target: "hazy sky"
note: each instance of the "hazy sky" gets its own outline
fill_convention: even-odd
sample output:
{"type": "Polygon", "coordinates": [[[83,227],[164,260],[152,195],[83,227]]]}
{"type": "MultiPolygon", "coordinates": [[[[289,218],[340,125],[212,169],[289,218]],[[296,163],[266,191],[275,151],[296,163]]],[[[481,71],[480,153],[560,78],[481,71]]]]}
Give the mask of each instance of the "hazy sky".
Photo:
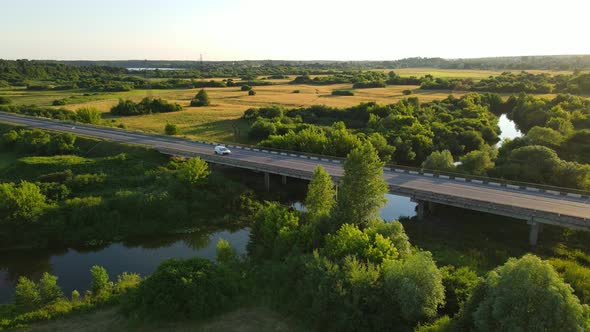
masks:
{"type": "Polygon", "coordinates": [[[448,58],[514,55],[569,54],[590,54],[590,0],[412,0],[398,1],[358,0],[354,1],[298,0],[97,0],[0,0],[0,58],[59,59],[164,59],[197,60],[202,53],[205,60],[273,59],[302,60],[382,60],[418,56],[427,57],[438,56],[448,58]]]}

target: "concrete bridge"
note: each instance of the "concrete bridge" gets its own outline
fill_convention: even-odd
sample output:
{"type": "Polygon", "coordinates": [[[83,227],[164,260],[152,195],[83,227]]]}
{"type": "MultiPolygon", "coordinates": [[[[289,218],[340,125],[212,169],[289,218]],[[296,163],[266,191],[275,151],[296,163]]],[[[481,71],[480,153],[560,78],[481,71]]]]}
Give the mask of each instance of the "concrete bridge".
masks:
{"type": "MultiPolygon", "coordinates": [[[[434,204],[441,204],[506,216],[527,221],[530,225],[530,245],[536,245],[541,225],[548,224],[581,230],[590,231],[590,198],[583,192],[573,190],[569,192],[562,189],[508,184],[492,179],[473,179],[465,177],[442,175],[404,168],[386,168],[384,170],[384,179],[393,193],[410,197],[418,203],[417,212],[420,220],[434,204]]],[[[337,182],[343,175],[343,161],[339,159],[241,146],[227,145],[234,152],[228,156],[219,156],[214,154],[213,149],[214,144],[180,138],[127,131],[113,128],[72,123],[0,112],[0,121],[48,130],[69,133],[124,143],[142,145],[156,149],[165,154],[183,156],[198,156],[209,162],[263,172],[266,186],[270,186],[269,175],[274,174],[281,175],[284,183],[288,177],[310,180],[316,165],[322,165],[337,182]]]]}

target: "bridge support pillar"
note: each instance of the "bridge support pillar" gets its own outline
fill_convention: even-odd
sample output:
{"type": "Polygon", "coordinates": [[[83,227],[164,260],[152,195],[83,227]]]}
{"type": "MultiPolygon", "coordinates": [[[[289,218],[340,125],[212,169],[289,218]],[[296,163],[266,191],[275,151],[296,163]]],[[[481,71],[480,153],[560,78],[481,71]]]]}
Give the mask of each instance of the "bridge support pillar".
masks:
{"type": "Polygon", "coordinates": [[[417,219],[421,221],[423,220],[426,214],[426,203],[428,202],[422,201],[417,201],[416,211],[417,215],[417,219]]]}
{"type": "Polygon", "coordinates": [[[542,226],[542,225],[532,219],[527,223],[530,225],[529,238],[529,244],[533,247],[537,245],[538,241],[538,236],[541,230],[542,226]]]}
{"type": "Polygon", "coordinates": [[[265,172],[264,175],[264,182],[266,191],[270,191],[270,174],[267,172],[265,172]]]}
{"type": "Polygon", "coordinates": [[[287,183],[287,177],[286,175],[282,175],[281,178],[281,183],[282,185],[286,185],[287,183]]]}

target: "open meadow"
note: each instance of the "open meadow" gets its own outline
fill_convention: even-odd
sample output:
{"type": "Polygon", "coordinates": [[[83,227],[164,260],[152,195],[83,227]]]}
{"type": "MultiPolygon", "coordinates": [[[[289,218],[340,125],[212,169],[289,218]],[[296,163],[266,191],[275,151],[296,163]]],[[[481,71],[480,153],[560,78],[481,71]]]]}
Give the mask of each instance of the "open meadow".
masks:
{"type": "MultiPolygon", "coordinates": [[[[227,142],[236,141],[247,143],[247,123],[239,119],[247,108],[281,105],[287,108],[305,107],[313,105],[323,105],[342,108],[357,105],[362,102],[376,102],[382,104],[391,104],[407,97],[401,91],[412,90],[411,96],[417,97],[423,102],[442,99],[451,94],[460,97],[468,92],[462,91],[440,90],[422,90],[416,85],[412,86],[394,85],[381,88],[354,89],[354,96],[331,96],[333,90],[350,89],[353,84],[314,85],[288,84],[296,76],[292,75],[287,79],[268,80],[274,85],[252,87],[257,94],[251,97],[247,91],[241,91],[239,86],[219,88],[206,88],[212,105],[204,107],[190,107],[190,101],[200,89],[158,89],[144,90],[140,89],[123,92],[90,93],[84,90],[48,91],[30,91],[23,88],[15,89],[0,89],[0,96],[8,97],[16,104],[35,104],[41,106],[51,106],[54,100],[67,98],[67,105],[61,107],[74,110],[84,107],[94,107],[101,111],[106,122],[112,125],[122,125],[130,129],[162,134],[166,123],[176,124],[187,137],[211,141],[227,142]],[[136,102],[146,97],[156,97],[179,103],[185,109],[180,112],[125,117],[109,115],[110,109],[121,99],[130,99],[136,102]]],[[[395,69],[400,76],[423,76],[427,74],[445,78],[470,78],[477,80],[493,75],[498,75],[502,71],[484,70],[454,70],[419,68],[395,69]]],[[[546,71],[552,74],[569,73],[564,71],[546,71]]],[[[555,94],[546,94],[537,96],[552,98],[555,94]]],[[[530,71],[538,74],[542,71],[530,71]]],[[[510,94],[504,94],[506,99],[510,94]]]]}

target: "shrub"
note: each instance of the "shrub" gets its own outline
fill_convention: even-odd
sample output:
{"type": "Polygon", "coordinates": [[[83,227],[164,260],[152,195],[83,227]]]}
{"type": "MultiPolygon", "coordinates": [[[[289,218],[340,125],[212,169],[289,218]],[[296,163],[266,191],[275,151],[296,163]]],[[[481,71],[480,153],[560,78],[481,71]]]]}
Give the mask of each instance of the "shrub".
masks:
{"type": "Polygon", "coordinates": [[[102,116],[100,111],[99,111],[95,108],[87,107],[83,107],[85,108],[81,108],[76,111],[76,115],[77,121],[84,123],[93,124],[100,124],[100,121],[102,116]]]}
{"type": "Polygon", "coordinates": [[[134,103],[133,101],[129,100],[124,100],[120,99],[118,104],[113,107],[110,112],[114,115],[131,116],[155,113],[165,113],[178,111],[182,111],[182,106],[177,103],[170,103],[160,98],[153,98],[147,97],[138,103],[134,103]]]}
{"type": "Polygon", "coordinates": [[[332,95],[337,96],[354,96],[354,92],[350,90],[333,90],[332,93],[332,95]]]}
{"type": "Polygon", "coordinates": [[[242,85],[241,87],[241,91],[248,91],[252,90],[252,87],[249,85],[242,85]]]}
{"type": "Polygon", "coordinates": [[[178,126],[175,124],[167,123],[165,126],[165,134],[168,135],[178,135],[180,134],[180,130],[178,126]]]}
{"type": "Polygon", "coordinates": [[[291,92],[297,94],[301,92],[300,90],[294,90],[291,92]]]}
{"type": "Polygon", "coordinates": [[[42,301],[41,296],[37,287],[35,283],[27,278],[23,276],[18,279],[15,291],[14,298],[14,302],[18,310],[22,312],[25,312],[33,310],[37,308],[41,305],[42,301]]]}
{"type": "Polygon", "coordinates": [[[256,91],[252,90],[249,90],[248,93],[249,96],[253,96],[256,95],[256,91]]]}
{"type": "Polygon", "coordinates": [[[3,96],[0,96],[0,105],[4,105],[11,104],[12,102],[12,100],[7,97],[3,96]]]}
{"type": "Polygon", "coordinates": [[[229,242],[223,239],[219,239],[219,240],[216,246],[217,261],[220,263],[230,263],[234,262],[237,258],[238,256],[236,251],[231,245],[229,242]]]}
{"type": "Polygon", "coordinates": [[[91,290],[93,294],[98,294],[108,290],[110,285],[109,278],[108,274],[105,268],[94,264],[90,271],[91,275],[91,290]]]}
{"type": "Polygon", "coordinates": [[[412,93],[412,91],[410,90],[403,90],[402,93],[404,95],[411,95],[412,93]]]}
{"type": "Polygon", "coordinates": [[[248,136],[253,139],[264,139],[268,138],[268,136],[276,134],[277,130],[276,125],[271,122],[262,120],[258,120],[253,123],[248,132],[248,136]]]}
{"type": "Polygon", "coordinates": [[[194,99],[191,100],[190,106],[199,107],[205,106],[209,106],[210,105],[210,101],[207,92],[203,89],[201,89],[196,95],[194,99]]]}
{"type": "Polygon", "coordinates": [[[67,101],[64,99],[56,99],[58,100],[54,100],[52,103],[53,106],[62,106],[67,104],[67,101]]]}
{"type": "Polygon", "coordinates": [[[240,292],[237,277],[229,271],[203,258],[194,258],[186,260],[170,259],[160,264],[154,273],[144,280],[132,295],[124,310],[128,313],[135,313],[138,317],[148,320],[164,320],[209,318],[231,307],[240,292]]]}
{"type": "Polygon", "coordinates": [[[63,293],[61,289],[57,284],[57,277],[49,274],[50,273],[44,272],[39,282],[38,287],[42,302],[45,304],[53,303],[59,299],[64,297],[63,293]]]}

